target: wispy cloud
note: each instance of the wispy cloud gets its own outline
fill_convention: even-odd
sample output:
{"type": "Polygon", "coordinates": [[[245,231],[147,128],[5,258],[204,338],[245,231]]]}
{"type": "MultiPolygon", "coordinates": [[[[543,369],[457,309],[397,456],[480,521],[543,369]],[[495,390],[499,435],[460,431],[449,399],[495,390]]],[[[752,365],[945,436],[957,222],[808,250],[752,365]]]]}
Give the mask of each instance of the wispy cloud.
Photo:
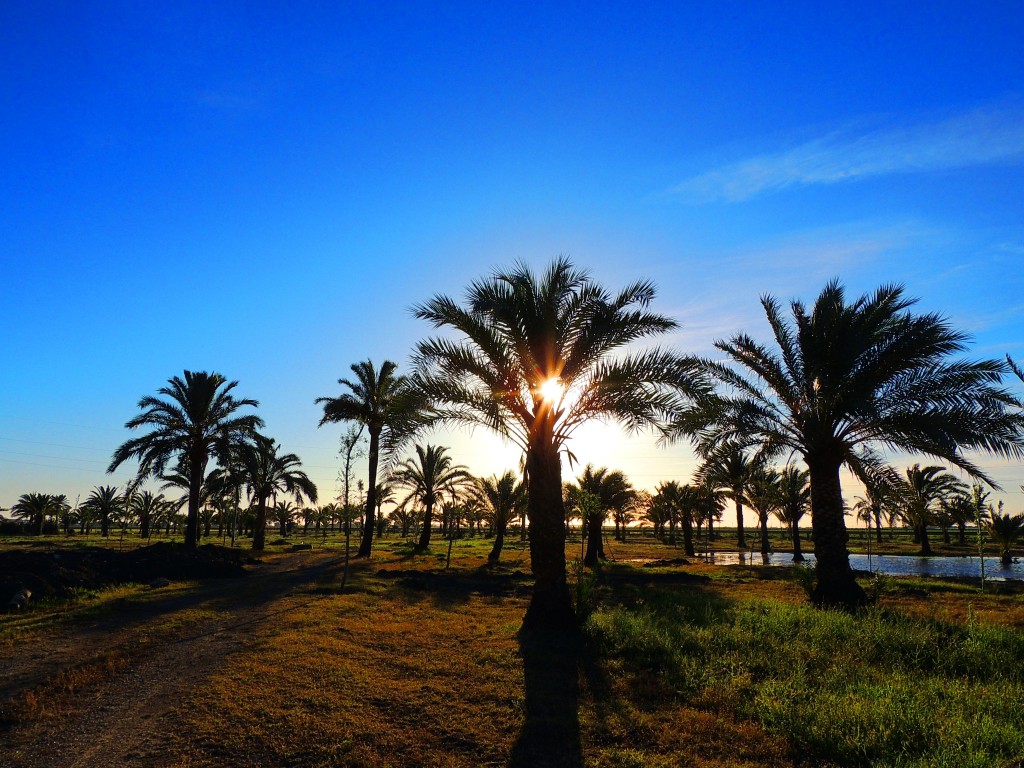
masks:
{"type": "Polygon", "coordinates": [[[942,121],[856,133],[851,130],[835,132],[783,151],[763,154],[701,173],[682,182],[671,190],[672,194],[698,201],[741,201],[762,193],[798,186],[837,183],[889,174],[940,171],[1024,160],[1024,107],[1016,106],[978,110],[942,121]]]}

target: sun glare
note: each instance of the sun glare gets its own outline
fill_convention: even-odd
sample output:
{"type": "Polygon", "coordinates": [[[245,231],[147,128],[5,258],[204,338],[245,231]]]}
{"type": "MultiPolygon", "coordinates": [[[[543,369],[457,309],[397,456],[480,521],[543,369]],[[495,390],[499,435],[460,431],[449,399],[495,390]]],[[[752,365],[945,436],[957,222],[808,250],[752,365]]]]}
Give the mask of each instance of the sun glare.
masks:
{"type": "Polygon", "coordinates": [[[564,392],[564,388],[559,378],[554,378],[546,381],[540,386],[539,391],[543,399],[549,402],[556,402],[561,398],[564,392]]]}

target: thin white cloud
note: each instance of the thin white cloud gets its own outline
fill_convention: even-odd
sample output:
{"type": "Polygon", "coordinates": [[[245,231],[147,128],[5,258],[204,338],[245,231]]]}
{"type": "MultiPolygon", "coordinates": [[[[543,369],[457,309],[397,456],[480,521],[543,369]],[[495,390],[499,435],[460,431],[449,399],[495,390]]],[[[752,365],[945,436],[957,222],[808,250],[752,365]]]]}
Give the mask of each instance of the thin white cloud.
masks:
{"type": "Polygon", "coordinates": [[[977,110],[942,121],[856,134],[851,131],[836,132],[784,151],[764,154],[701,173],[682,182],[671,190],[671,194],[697,201],[741,201],[762,193],[798,186],[836,183],[890,174],[941,171],[1002,163],[1014,163],[1024,161],[1024,108],[1015,107],[977,110]]]}

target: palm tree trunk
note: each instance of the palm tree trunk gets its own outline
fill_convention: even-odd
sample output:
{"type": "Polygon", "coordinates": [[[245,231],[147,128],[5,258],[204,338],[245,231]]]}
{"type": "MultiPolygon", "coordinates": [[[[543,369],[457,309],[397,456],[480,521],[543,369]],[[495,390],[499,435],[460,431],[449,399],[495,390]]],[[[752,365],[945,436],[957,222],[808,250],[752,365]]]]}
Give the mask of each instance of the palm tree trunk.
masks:
{"type": "Polygon", "coordinates": [[[201,491],[207,463],[206,457],[199,452],[193,451],[189,459],[189,494],[185,536],[185,547],[197,548],[199,539],[199,512],[201,491]]]}
{"type": "Polygon", "coordinates": [[[356,554],[356,558],[370,557],[371,553],[375,529],[376,494],[377,488],[377,476],[379,460],[379,450],[380,430],[370,430],[370,443],[368,451],[368,477],[367,494],[361,542],[356,554]]]}
{"type": "Polygon", "coordinates": [[[802,553],[800,534],[797,521],[795,518],[791,525],[791,531],[793,547],[793,562],[803,562],[805,558],[802,553]]]}
{"type": "Polygon", "coordinates": [[[745,538],[743,515],[743,502],[737,499],[735,504],[738,532],[737,544],[740,549],[745,549],[747,545],[745,538]]]}
{"type": "Polygon", "coordinates": [[[876,542],[879,544],[883,543],[882,529],[881,522],[881,511],[876,509],[874,514],[875,522],[875,528],[876,542]]]}
{"type": "Polygon", "coordinates": [[[769,554],[771,549],[768,532],[768,513],[766,512],[759,512],[760,538],[760,551],[763,556],[769,554]]]}
{"type": "Polygon", "coordinates": [[[432,523],[433,501],[429,500],[425,505],[424,523],[417,546],[417,550],[426,551],[429,547],[431,535],[432,523]]]}
{"type": "Polygon", "coordinates": [[[524,628],[534,631],[567,631],[576,629],[576,620],[566,577],[564,510],[559,454],[554,443],[551,424],[546,422],[535,426],[536,431],[527,452],[526,467],[529,480],[528,497],[529,536],[532,572],[535,580],[534,591],[524,619],[524,628]]]}
{"type": "Polygon", "coordinates": [[[693,520],[690,513],[684,513],[681,520],[683,531],[684,548],[685,554],[692,557],[696,556],[693,538],[693,520]]]}
{"type": "Polygon", "coordinates": [[[599,559],[603,559],[602,544],[602,525],[603,521],[599,513],[593,512],[587,520],[587,548],[584,560],[584,565],[591,567],[596,566],[599,559]]]}
{"type": "Polygon", "coordinates": [[[812,601],[819,606],[830,606],[851,608],[866,604],[866,595],[856,581],[849,563],[848,540],[843,511],[841,486],[839,474],[841,463],[838,459],[827,459],[808,462],[810,475],[812,528],[815,548],[817,581],[811,596],[812,601]]]}
{"type": "Polygon", "coordinates": [[[257,507],[254,527],[253,532],[253,539],[252,550],[263,550],[265,545],[266,515],[267,515],[266,500],[263,496],[257,499],[257,507]]]}
{"type": "Polygon", "coordinates": [[[488,563],[498,563],[503,546],[506,529],[507,521],[503,519],[496,520],[495,531],[495,538],[494,543],[488,557],[488,563]]]}
{"type": "Polygon", "coordinates": [[[933,553],[930,543],[927,524],[919,526],[918,535],[919,541],[921,546],[919,554],[922,556],[931,556],[933,553]]]}

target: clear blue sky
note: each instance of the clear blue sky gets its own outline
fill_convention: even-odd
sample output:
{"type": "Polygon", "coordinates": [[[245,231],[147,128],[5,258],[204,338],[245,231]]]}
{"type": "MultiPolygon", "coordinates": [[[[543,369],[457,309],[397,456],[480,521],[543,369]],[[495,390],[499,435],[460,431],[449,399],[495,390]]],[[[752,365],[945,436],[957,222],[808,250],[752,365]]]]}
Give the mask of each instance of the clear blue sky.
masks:
{"type": "MultiPolygon", "coordinates": [[[[659,284],[656,308],[682,321],[675,348],[699,353],[739,329],[765,334],[756,298],[763,292],[809,299],[833,276],[857,293],[889,281],[903,281],[925,310],[942,312],[975,336],[973,356],[1024,356],[1024,14],[1019,3],[784,3],[514,4],[240,3],[31,3],[0,4],[0,267],[4,289],[0,382],[0,506],[29,490],[78,494],[113,479],[102,473],[139,399],[185,368],[215,370],[240,381],[238,393],[259,399],[269,432],[302,458],[327,497],[333,495],[338,427],[317,430],[316,396],[337,394],[336,379],[362,358],[406,360],[412,344],[429,332],[407,310],[437,292],[458,295],[469,281],[518,258],[540,266],[564,252],[611,287],[645,276],[659,284]]],[[[650,440],[622,442],[615,431],[597,431],[576,449],[583,459],[623,467],[641,486],[688,475],[693,463],[684,447],[661,452],[650,440]]],[[[500,469],[479,432],[472,440],[444,435],[460,459],[479,472],[500,469]]],[[[1022,465],[984,461],[1005,485],[1010,510],[1024,509],[1022,465]]]]}

